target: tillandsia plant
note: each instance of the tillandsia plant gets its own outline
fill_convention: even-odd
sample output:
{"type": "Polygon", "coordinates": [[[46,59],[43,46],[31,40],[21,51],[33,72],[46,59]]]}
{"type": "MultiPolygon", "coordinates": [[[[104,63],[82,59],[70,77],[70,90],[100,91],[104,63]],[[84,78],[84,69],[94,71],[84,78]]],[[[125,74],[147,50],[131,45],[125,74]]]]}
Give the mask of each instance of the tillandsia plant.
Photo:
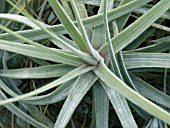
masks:
{"type": "Polygon", "coordinates": [[[115,127],[132,128],[142,127],[153,128],[168,128],[170,124],[170,111],[169,80],[170,56],[169,52],[170,30],[168,23],[170,19],[170,0],[25,0],[1,0],[0,4],[0,51],[0,123],[0,127],[19,127],[28,128],[32,127],[41,128],[68,128],[72,127],[97,128],[111,128],[115,127]]]}

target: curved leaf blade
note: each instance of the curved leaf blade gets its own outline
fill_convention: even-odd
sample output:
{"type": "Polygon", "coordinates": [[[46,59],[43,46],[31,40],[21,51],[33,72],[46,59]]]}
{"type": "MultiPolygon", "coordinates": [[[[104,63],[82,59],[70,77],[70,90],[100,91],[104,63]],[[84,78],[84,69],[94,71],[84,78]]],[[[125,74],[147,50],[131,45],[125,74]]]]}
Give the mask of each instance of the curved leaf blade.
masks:
{"type": "Polygon", "coordinates": [[[30,68],[13,69],[4,70],[0,70],[0,77],[16,78],[23,79],[36,78],[34,79],[45,78],[60,77],[62,76],[74,69],[75,67],[67,65],[59,64],[55,64],[57,65],[52,65],[42,66],[30,68]]]}
{"type": "MultiPolygon", "coordinates": [[[[37,121],[33,118],[29,116],[25,113],[16,107],[14,104],[10,103],[10,104],[5,105],[5,107],[19,117],[29,123],[36,127],[48,128],[50,128],[46,126],[37,121]]],[[[0,89],[0,98],[1,100],[8,99],[6,97],[0,89]]]]}
{"type": "Polygon", "coordinates": [[[39,94],[55,87],[74,78],[80,75],[90,71],[94,69],[94,66],[90,67],[89,67],[84,66],[80,67],[70,72],[58,79],[46,85],[35,90],[25,94],[12,98],[0,101],[0,105],[4,105],[12,102],[23,100],[29,97],[39,94]]]}
{"type": "Polygon", "coordinates": [[[135,39],[149,27],[160,17],[169,9],[170,5],[170,1],[168,0],[161,0],[159,3],[152,8],[146,13],[128,27],[125,29],[115,37],[112,40],[113,47],[116,53],[120,50],[121,50],[129,44],[135,39]]]}
{"type": "Polygon", "coordinates": [[[78,105],[79,103],[87,92],[97,79],[96,74],[95,76],[93,72],[88,73],[84,74],[79,77],[70,93],[67,98],[60,112],[55,124],[54,128],[65,128],[71,117],[74,111],[78,105]]]}
{"type": "Polygon", "coordinates": [[[1,50],[5,50],[16,53],[28,56],[37,58],[42,59],[49,60],[55,62],[63,63],[71,65],[75,65],[76,66],[81,65],[83,61],[79,59],[75,56],[73,55],[69,55],[69,54],[65,52],[61,52],[61,51],[56,49],[52,49],[46,48],[46,50],[30,45],[24,44],[20,44],[15,42],[11,42],[2,40],[0,40],[0,48],[1,50]]]}
{"type": "MultiPolygon", "coordinates": [[[[110,21],[122,16],[145,4],[152,0],[133,0],[133,1],[128,3],[128,4],[123,5],[115,9],[108,11],[107,16],[108,14],[108,21],[110,21]]],[[[37,29],[31,30],[16,32],[23,36],[32,40],[38,40],[46,38],[49,38],[50,36],[40,29],[36,30],[37,29]],[[36,32],[36,36],[35,34],[36,32]]],[[[94,27],[100,25],[104,23],[103,18],[103,14],[100,14],[93,16],[83,19],[82,20],[85,27],[94,27]]],[[[49,27],[51,31],[55,32],[57,34],[66,34],[67,32],[62,24],[58,25],[56,25],[49,27]]],[[[0,38],[4,40],[9,40],[14,41],[21,42],[23,41],[19,40],[15,37],[8,34],[2,34],[1,36],[0,34],[0,38]]]]}
{"type": "Polygon", "coordinates": [[[105,62],[100,62],[98,66],[94,71],[97,76],[104,82],[109,86],[113,88],[114,90],[118,92],[123,96],[130,100],[130,101],[143,109],[147,112],[153,115],[169,124],[170,124],[170,113],[169,113],[156,105],[142,96],[138,93],[133,90],[123,82],[115,75],[108,69],[104,63],[105,62]]]}
{"type": "Polygon", "coordinates": [[[123,55],[124,57],[124,62],[127,69],[138,68],[145,68],[143,67],[147,68],[152,67],[167,68],[170,68],[170,55],[169,53],[165,54],[167,53],[140,53],[136,52],[132,53],[131,52],[127,53],[123,55]]]}
{"type": "Polygon", "coordinates": [[[170,96],[169,96],[157,89],[152,86],[136,76],[132,74],[130,74],[131,77],[137,89],[139,90],[140,94],[141,94],[147,98],[153,101],[166,107],[170,108],[170,96]]]}
{"type": "Polygon", "coordinates": [[[134,128],[138,128],[136,123],[134,119],[130,109],[125,98],[114,90],[103,82],[101,81],[102,84],[112,104],[116,112],[123,127],[124,128],[130,128],[128,127],[134,128]]]}

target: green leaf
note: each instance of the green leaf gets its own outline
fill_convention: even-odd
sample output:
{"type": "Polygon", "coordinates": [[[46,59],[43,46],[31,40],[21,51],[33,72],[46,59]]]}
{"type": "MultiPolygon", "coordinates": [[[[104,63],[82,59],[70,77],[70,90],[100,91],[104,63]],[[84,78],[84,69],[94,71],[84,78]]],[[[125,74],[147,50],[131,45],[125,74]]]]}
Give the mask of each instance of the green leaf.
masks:
{"type": "MultiPolygon", "coordinates": [[[[41,123],[37,121],[33,118],[31,117],[27,114],[22,111],[15,106],[15,105],[11,103],[3,106],[7,107],[6,108],[19,117],[29,123],[36,127],[46,128],[50,128],[41,123]]],[[[7,98],[0,89],[0,99],[2,100],[7,99],[7,98]]]]}
{"type": "MultiPolygon", "coordinates": [[[[150,27],[147,29],[145,29],[147,30],[140,35],[138,36],[140,37],[138,37],[128,45],[125,47],[125,50],[132,50],[136,48],[142,43],[149,37],[151,37],[153,33],[156,29],[157,28],[155,28],[151,26],[152,27],[150,27]]],[[[165,20],[163,19],[159,19],[155,22],[157,23],[161,23],[165,20]]]]}
{"type": "MultiPolygon", "coordinates": [[[[135,0],[131,2],[115,9],[108,11],[108,21],[114,20],[115,19],[132,11],[137,8],[152,0],[142,0],[144,1],[139,0],[135,0]]],[[[28,30],[26,31],[16,32],[23,36],[30,39],[34,40],[38,40],[51,37],[48,34],[41,30],[42,29],[37,30],[33,29],[35,30],[28,30]]],[[[100,25],[104,23],[103,18],[103,14],[100,14],[86,18],[82,20],[85,27],[92,27],[100,25]]],[[[58,25],[52,26],[46,28],[51,28],[49,29],[57,34],[66,34],[67,32],[62,24],[58,25]]],[[[21,40],[19,40],[15,37],[8,34],[2,34],[1,36],[0,34],[0,38],[6,40],[18,41],[21,42],[21,40]]]]}
{"type": "MultiPolygon", "coordinates": [[[[81,19],[87,18],[88,16],[88,9],[86,9],[86,5],[78,0],[76,0],[76,3],[78,11],[80,15],[81,19]]],[[[89,40],[91,41],[93,32],[93,28],[89,27],[85,27],[86,31],[88,35],[89,40]]]]}
{"type": "Polygon", "coordinates": [[[73,22],[67,14],[60,4],[57,0],[48,0],[48,1],[57,15],[67,31],[68,31],[69,34],[76,43],[81,50],[85,51],[87,50],[86,47],[83,42],[84,42],[81,34],[77,28],[74,24],[73,22]]]}
{"type": "Polygon", "coordinates": [[[55,124],[54,128],[65,128],[71,117],[76,108],[84,96],[87,92],[97,79],[96,75],[93,74],[95,73],[89,72],[91,73],[87,73],[80,76],[77,80],[75,84],[67,98],[60,112],[55,124]]]}
{"type": "Polygon", "coordinates": [[[48,126],[49,127],[53,127],[54,125],[54,124],[50,119],[45,116],[44,115],[43,113],[38,110],[37,106],[32,106],[34,105],[23,103],[19,103],[29,112],[30,116],[31,116],[35,119],[44,124],[48,126]]]}
{"type": "MultiPolygon", "coordinates": [[[[127,14],[122,16],[116,19],[117,26],[119,31],[121,31],[125,25],[130,15],[130,13],[127,14]]],[[[121,0],[119,7],[120,6],[121,6],[132,1],[133,0],[121,0]]]]}
{"type": "Polygon", "coordinates": [[[137,128],[137,125],[134,119],[130,109],[125,98],[110,87],[103,82],[101,81],[102,84],[112,104],[115,110],[117,115],[118,115],[120,121],[123,127],[124,128],[128,128],[130,127],[137,128]]]}
{"type": "Polygon", "coordinates": [[[96,121],[95,125],[96,123],[96,128],[108,128],[108,124],[109,120],[108,122],[109,112],[109,100],[107,95],[104,89],[100,83],[98,82],[97,81],[94,85],[93,91],[94,97],[94,110],[96,121]]]}
{"type": "Polygon", "coordinates": [[[33,79],[45,78],[60,77],[64,75],[74,69],[75,67],[67,65],[59,64],[55,64],[57,65],[52,65],[42,66],[30,68],[13,69],[7,70],[0,70],[0,77],[17,78],[22,79],[35,78],[33,79]]]}
{"type": "MultiPolygon", "coordinates": [[[[117,76],[121,79],[122,79],[122,78],[119,67],[118,63],[116,59],[115,53],[111,42],[111,38],[110,33],[109,26],[107,18],[107,12],[106,14],[107,10],[106,8],[107,6],[107,1],[105,1],[104,4],[104,23],[106,36],[106,40],[108,47],[109,51],[109,55],[111,59],[110,62],[111,60],[111,64],[112,68],[117,76]]],[[[115,23],[115,27],[117,30],[114,34],[117,34],[118,32],[118,28],[117,27],[116,22],[112,21],[115,23]]]]}
{"type": "Polygon", "coordinates": [[[5,50],[16,53],[28,56],[37,58],[41,59],[50,60],[50,61],[63,63],[77,66],[79,65],[83,65],[81,64],[84,63],[84,62],[75,56],[74,55],[70,55],[66,53],[61,51],[62,50],[53,49],[49,49],[51,48],[46,47],[46,50],[44,50],[40,48],[30,45],[24,44],[20,44],[15,42],[11,42],[2,40],[0,40],[0,48],[1,50],[5,50]]]}
{"type": "Polygon", "coordinates": [[[75,20],[74,15],[70,6],[69,2],[64,0],[61,1],[61,2],[64,9],[70,18],[71,20],[75,20]]]}
{"type": "MultiPolygon", "coordinates": [[[[66,37],[61,35],[60,37],[59,35],[60,39],[61,39],[69,44],[77,49],[78,49],[78,47],[75,42],[70,39],[66,38],[66,37]]],[[[59,45],[59,42],[55,43],[56,40],[55,39],[51,39],[51,40],[54,44],[58,44],[56,45],[62,49],[66,50],[70,50],[68,48],[63,45],[59,45]]]]}
{"type": "MultiPolygon", "coordinates": [[[[105,31],[105,28],[103,24],[95,27],[94,28],[94,29],[92,41],[93,46],[96,50],[100,49],[102,45],[106,43],[106,35],[102,33],[106,32],[105,31]]],[[[102,0],[100,6],[99,11],[98,9],[98,14],[102,14],[104,11],[104,0],[102,0]]],[[[111,10],[112,9],[114,0],[109,0],[106,9],[107,7],[107,11],[111,10]]]]}
{"type": "MultiPolygon", "coordinates": [[[[25,5],[25,1],[21,0],[19,0],[15,3],[18,4],[21,6],[20,10],[15,9],[15,7],[13,7],[9,10],[8,14],[9,13],[13,14],[12,13],[14,14],[18,14],[24,9],[25,5]]],[[[11,23],[11,21],[7,21],[3,20],[1,24],[6,27],[11,23]]],[[[27,4],[28,3],[32,0],[27,0],[27,4]]],[[[5,6],[6,5],[2,6],[5,7],[5,6]]],[[[6,1],[7,0],[5,0],[5,1],[6,1]]]]}
{"type": "Polygon", "coordinates": [[[170,54],[168,53],[143,53],[133,52],[131,53],[127,53],[122,56],[124,56],[124,60],[126,68],[128,69],[137,68],[141,68],[145,67],[146,68],[153,67],[166,68],[170,68],[170,54]]]}
{"type": "Polygon", "coordinates": [[[55,103],[60,101],[66,98],[68,95],[75,82],[75,79],[74,79],[72,80],[71,80],[67,82],[66,82],[53,91],[54,92],[49,93],[46,95],[37,96],[31,97],[30,98],[23,101],[23,102],[36,105],[43,105],[55,103]]]}
{"type": "Polygon", "coordinates": [[[124,59],[122,53],[122,51],[120,51],[117,55],[117,59],[120,69],[121,74],[123,78],[122,80],[129,86],[133,88],[134,90],[138,91],[133,83],[134,82],[130,79],[132,78],[130,77],[128,72],[125,66],[124,59]]]}
{"type": "MultiPolygon", "coordinates": [[[[133,11],[136,13],[143,14],[144,14],[151,9],[152,6],[150,5],[145,5],[140,8],[133,11]]],[[[170,13],[166,12],[161,16],[161,18],[166,19],[168,19],[169,21],[170,17],[170,13]]]]}
{"type": "Polygon", "coordinates": [[[152,86],[141,79],[132,74],[130,74],[131,77],[136,87],[139,91],[140,94],[153,101],[166,107],[170,108],[170,96],[166,95],[165,93],[160,91],[152,86]]]}
{"type": "Polygon", "coordinates": [[[170,5],[170,1],[168,0],[163,0],[161,1],[156,5],[152,8],[146,13],[133,23],[128,27],[125,29],[115,37],[112,40],[113,46],[116,53],[125,47],[129,44],[135,39],[149,27],[163,14],[169,9],[170,5]]]}
{"type": "Polygon", "coordinates": [[[116,76],[108,69],[104,63],[105,62],[100,62],[97,68],[94,69],[95,74],[104,82],[109,86],[112,87],[112,88],[123,96],[125,97],[133,103],[145,110],[145,111],[167,123],[170,124],[170,114],[150,101],[145,98],[141,95],[133,90],[129,87],[116,76]]]}
{"type": "Polygon", "coordinates": [[[5,105],[5,104],[17,101],[23,100],[27,98],[41,93],[53,88],[58,86],[59,85],[72,79],[82,74],[90,71],[94,69],[94,66],[90,67],[89,67],[84,66],[80,67],[70,72],[58,79],[53,81],[54,82],[52,82],[37,89],[28,93],[12,98],[1,101],[0,100],[0,105],[5,105]]]}
{"type": "MultiPolygon", "coordinates": [[[[14,14],[0,14],[0,19],[4,19],[12,21],[16,21],[20,23],[22,23],[33,28],[34,28],[38,29],[39,27],[32,22],[29,18],[22,16],[14,14]]],[[[42,24],[44,27],[44,24],[40,22],[38,23],[42,24]]]]}
{"type": "Polygon", "coordinates": [[[170,47],[169,43],[163,43],[165,42],[161,43],[158,43],[150,45],[140,48],[133,50],[130,51],[133,52],[146,52],[144,53],[148,52],[153,53],[160,52],[164,52],[170,49],[170,47]]]}
{"type": "Polygon", "coordinates": [[[82,44],[83,43],[89,53],[90,54],[97,60],[99,61],[101,58],[101,57],[98,52],[94,49],[90,43],[87,33],[81,19],[80,15],[76,6],[76,2],[75,4],[74,0],[71,0],[71,4],[73,8],[73,10],[77,20],[78,26],[82,35],[83,40],[82,44]]]}
{"type": "Polygon", "coordinates": [[[168,43],[170,40],[170,36],[167,36],[159,39],[153,40],[150,42],[160,43],[165,42],[163,43],[168,43]]]}
{"type": "MultiPolygon", "coordinates": [[[[50,35],[50,37],[58,41],[60,44],[61,46],[61,44],[68,48],[68,49],[74,53],[79,56],[81,56],[82,60],[83,58],[84,60],[92,65],[96,65],[97,63],[98,62],[94,60],[93,57],[92,57],[88,54],[81,51],[73,47],[59,38],[55,33],[43,27],[45,26],[41,24],[36,20],[28,13],[25,11],[21,12],[26,16],[29,17],[32,22],[33,22],[42,29],[42,30],[50,35]]],[[[41,45],[40,44],[30,40],[21,35],[20,35],[17,33],[15,33],[7,28],[2,26],[1,24],[0,27],[0,28],[13,35],[21,39],[21,40],[25,40],[24,41],[29,43],[30,44],[35,45],[35,46],[45,50],[47,50],[47,48],[45,46],[41,45]]],[[[14,4],[14,3],[9,0],[7,0],[8,2],[9,3],[17,9],[19,10],[20,8],[14,4]]],[[[82,42],[81,40],[80,42],[82,42]]],[[[69,20],[69,17],[68,18],[69,20]]]]}

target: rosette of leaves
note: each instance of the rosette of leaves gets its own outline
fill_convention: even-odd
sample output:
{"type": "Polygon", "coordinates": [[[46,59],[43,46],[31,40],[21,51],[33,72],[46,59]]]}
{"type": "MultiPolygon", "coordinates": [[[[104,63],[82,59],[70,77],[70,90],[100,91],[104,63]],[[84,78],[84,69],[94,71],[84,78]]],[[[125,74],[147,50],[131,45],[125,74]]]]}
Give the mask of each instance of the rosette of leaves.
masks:
{"type": "MultiPolygon", "coordinates": [[[[170,17],[169,10],[170,4],[169,0],[154,1],[150,0],[104,0],[92,1],[86,0],[82,1],[76,0],[48,0],[40,1],[28,0],[27,4],[21,0],[15,1],[6,0],[11,8],[9,13],[0,13],[1,24],[0,27],[1,31],[0,38],[1,59],[0,82],[0,99],[1,111],[5,108],[12,112],[11,126],[14,126],[16,121],[18,127],[27,127],[21,120],[23,120],[33,127],[42,128],[47,128],[51,127],[58,128],[65,128],[71,119],[74,112],[88,91],[90,90],[92,94],[92,115],[91,124],[86,127],[97,128],[107,128],[112,125],[109,122],[109,101],[110,101],[120,121],[123,128],[134,128],[141,127],[136,122],[132,113],[132,109],[148,122],[145,127],[162,127],[170,124],[170,113],[167,111],[170,107],[170,97],[166,94],[168,79],[168,68],[170,68],[169,39],[167,35],[169,32],[169,27],[165,26],[170,17]],[[11,59],[17,59],[19,54],[23,56],[20,59],[27,61],[27,66],[23,67],[24,62],[14,69],[9,68],[10,63],[16,64],[11,59]],[[57,105],[64,99],[65,99],[60,111],[52,109],[50,109],[50,105],[57,105]],[[44,9],[51,10],[49,17],[45,20],[41,18],[44,9]],[[37,12],[39,12],[39,16],[31,9],[27,5],[35,5],[37,2],[37,12]],[[157,78],[162,82],[164,91],[158,90],[162,87],[156,88],[159,84],[155,84],[157,78]],[[34,86],[31,88],[26,88],[24,84],[24,79],[34,86]],[[59,24],[55,25],[49,24],[52,18],[56,18],[59,24]],[[99,8],[97,14],[93,15],[93,8],[99,8]],[[137,18],[132,22],[128,23],[131,17],[137,18]],[[19,25],[13,24],[15,27],[11,28],[13,21],[19,23],[19,25]],[[24,86],[28,91],[23,91],[24,86]],[[155,37],[153,41],[151,37],[155,37]]],[[[1,126],[4,119],[1,114],[1,126]]]]}

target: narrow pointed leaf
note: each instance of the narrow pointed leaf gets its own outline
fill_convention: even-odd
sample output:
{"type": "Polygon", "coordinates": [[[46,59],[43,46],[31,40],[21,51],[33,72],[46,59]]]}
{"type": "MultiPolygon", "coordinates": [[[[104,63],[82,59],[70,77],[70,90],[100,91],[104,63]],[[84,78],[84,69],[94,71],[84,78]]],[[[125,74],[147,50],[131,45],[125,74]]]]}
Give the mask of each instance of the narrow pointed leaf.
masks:
{"type": "MultiPolygon", "coordinates": [[[[116,19],[117,27],[118,25],[118,30],[121,31],[125,25],[130,15],[130,13],[127,14],[122,16],[116,19]]],[[[121,6],[132,1],[133,0],[121,0],[119,7],[120,6],[121,6]]]]}
{"type": "MultiPolygon", "coordinates": [[[[108,21],[110,21],[122,16],[123,15],[124,15],[145,4],[152,0],[133,0],[133,1],[127,4],[123,5],[122,6],[112,10],[108,11],[108,21]]],[[[30,30],[18,32],[16,32],[30,39],[34,40],[38,40],[51,37],[40,29],[38,30],[30,30]],[[35,34],[36,32],[36,36],[35,34]]],[[[97,26],[103,24],[103,14],[100,14],[86,18],[82,20],[85,27],[92,27],[97,26]]],[[[65,29],[64,30],[64,26],[60,24],[61,25],[58,25],[50,27],[50,30],[54,31],[57,34],[65,34],[67,33],[65,29]]],[[[19,40],[15,37],[12,36],[8,34],[2,34],[1,36],[0,34],[0,38],[3,39],[14,41],[20,41],[21,43],[21,40],[19,40]]]]}
{"type": "Polygon", "coordinates": [[[135,53],[130,53],[124,54],[124,59],[125,65],[127,69],[135,68],[139,68],[146,67],[146,68],[153,67],[166,68],[170,68],[170,55],[169,53],[165,54],[167,53],[141,53],[133,52],[135,53]]]}
{"type": "MultiPolygon", "coordinates": [[[[138,37],[128,45],[125,47],[125,50],[132,50],[136,48],[149,37],[152,36],[153,32],[157,29],[155,28],[151,26],[152,27],[150,27],[138,37]]],[[[163,19],[159,19],[155,22],[157,23],[161,23],[165,20],[163,19]]]]}
{"type": "Polygon", "coordinates": [[[116,53],[120,50],[127,46],[129,44],[135,39],[149,27],[163,14],[169,9],[170,5],[170,1],[168,0],[163,0],[161,1],[147,12],[147,13],[142,16],[136,21],[133,23],[128,27],[122,31],[122,32],[112,39],[113,46],[115,50],[116,53]]]}
{"type": "Polygon", "coordinates": [[[84,45],[82,36],[77,28],[74,24],[73,22],[67,14],[60,4],[57,0],[49,0],[49,2],[52,7],[57,15],[64,26],[65,28],[68,32],[72,38],[77,44],[80,49],[84,51],[86,51],[86,46],[84,45]]]}
{"type": "Polygon", "coordinates": [[[52,49],[48,50],[50,48],[48,48],[45,50],[38,48],[34,46],[25,44],[21,44],[14,42],[10,42],[2,40],[0,40],[0,48],[1,50],[5,50],[16,53],[28,56],[37,58],[42,59],[49,60],[55,62],[61,62],[66,64],[75,65],[73,64],[78,65],[79,65],[79,64],[84,61],[82,61],[75,56],[70,55],[65,53],[66,52],[62,52],[59,50],[52,49]]]}
{"type": "Polygon", "coordinates": [[[67,124],[71,118],[72,115],[79,103],[87,92],[97,79],[96,75],[93,75],[95,74],[91,72],[89,73],[84,74],[79,77],[71,91],[66,100],[60,112],[55,124],[54,128],[65,128],[67,124]]]}
{"type": "MultiPolygon", "coordinates": [[[[30,14],[25,11],[21,12],[26,16],[29,17],[32,22],[33,22],[43,30],[44,32],[49,34],[51,38],[52,38],[58,41],[60,44],[61,46],[61,44],[65,46],[74,53],[79,56],[86,61],[92,65],[98,64],[97,63],[90,55],[79,50],[73,47],[59,38],[55,33],[45,28],[43,28],[45,27],[41,24],[30,15],[30,14]]],[[[47,48],[45,46],[41,45],[38,43],[28,39],[21,35],[19,35],[19,34],[12,31],[7,28],[2,26],[1,24],[0,27],[0,28],[13,35],[17,37],[22,40],[23,40],[28,43],[36,46],[37,47],[41,48],[43,50],[47,50],[47,48]]],[[[7,0],[9,4],[10,3],[13,6],[19,10],[20,8],[14,4],[14,3],[9,0],[7,0]]],[[[57,1],[56,2],[60,5],[57,1]]],[[[59,11],[62,12],[62,10],[59,11]]],[[[68,19],[69,21],[69,16],[68,19]]],[[[81,40],[80,42],[82,42],[81,40]]]]}
{"type": "Polygon", "coordinates": [[[74,0],[71,0],[71,4],[73,8],[73,10],[77,20],[78,26],[82,35],[83,41],[82,43],[84,43],[84,45],[89,53],[90,54],[97,60],[100,60],[101,57],[100,56],[96,50],[94,49],[90,43],[90,41],[88,37],[87,33],[81,19],[80,15],[76,6],[76,2],[75,4],[74,0]]]}
{"type": "Polygon", "coordinates": [[[153,40],[150,42],[162,43],[162,42],[166,43],[170,42],[170,36],[167,36],[159,39],[153,40]]]}
{"type": "Polygon", "coordinates": [[[74,79],[72,80],[71,80],[63,84],[56,89],[52,92],[46,95],[31,97],[30,98],[25,100],[24,102],[27,103],[37,105],[43,105],[55,103],[60,101],[66,98],[68,95],[75,82],[75,79],[74,79]]]}
{"type": "Polygon", "coordinates": [[[94,85],[93,94],[94,92],[94,99],[93,99],[95,103],[94,106],[95,104],[95,108],[96,128],[108,128],[108,124],[109,120],[108,122],[109,112],[109,100],[107,95],[104,89],[100,83],[98,82],[97,81],[94,85]]]}
{"type": "Polygon", "coordinates": [[[14,69],[6,70],[0,70],[0,77],[17,78],[21,79],[36,78],[36,79],[39,78],[45,78],[60,77],[64,75],[74,69],[75,67],[67,65],[58,64],[56,65],[50,65],[37,67],[29,68],[14,69]]]}
{"type": "Polygon", "coordinates": [[[137,89],[139,90],[140,94],[141,94],[147,98],[153,101],[166,107],[170,108],[170,96],[169,96],[157,89],[152,86],[141,79],[132,74],[131,73],[131,77],[137,89]]]}
{"type": "MultiPolygon", "coordinates": [[[[36,127],[47,128],[48,128],[48,127],[42,124],[31,117],[29,116],[25,113],[16,107],[14,104],[10,103],[10,104],[5,105],[6,108],[19,117],[29,123],[36,127]]],[[[7,99],[1,90],[0,91],[0,100],[2,100],[7,99]]]]}
{"type": "MultiPolygon", "coordinates": [[[[32,22],[29,18],[23,16],[12,14],[0,14],[0,19],[6,19],[12,21],[16,21],[24,24],[33,28],[38,28],[36,29],[40,28],[32,22]]],[[[40,24],[45,25],[43,23],[39,22],[40,24]]]]}
{"type": "Polygon", "coordinates": [[[137,128],[137,125],[134,119],[130,109],[125,98],[110,87],[103,82],[101,82],[104,88],[105,89],[108,96],[115,110],[117,115],[118,115],[120,121],[123,127],[124,128],[128,128],[130,127],[137,128]]]}
{"type": "Polygon", "coordinates": [[[74,78],[82,74],[90,71],[94,69],[94,66],[90,67],[83,66],[81,67],[80,67],[70,72],[58,79],[46,85],[35,90],[25,94],[12,98],[0,101],[0,105],[5,105],[5,104],[17,101],[23,100],[29,97],[39,94],[55,87],[74,78]]]}
{"type": "Polygon", "coordinates": [[[146,52],[144,53],[148,52],[153,53],[154,52],[155,53],[160,52],[164,52],[170,49],[170,47],[169,43],[157,43],[155,44],[154,44],[144,47],[133,50],[130,51],[133,52],[146,52]]]}
{"type": "Polygon", "coordinates": [[[155,116],[163,121],[164,121],[169,124],[170,120],[170,114],[166,111],[156,105],[152,102],[148,100],[138,93],[133,90],[129,87],[116,76],[109,70],[103,62],[100,62],[100,64],[98,66],[94,71],[97,76],[104,82],[109,86],[112,87],[112,88],[123,96],[130,100],[130,101],[143,109],[147,112],[154,116],[155,116]]]}

